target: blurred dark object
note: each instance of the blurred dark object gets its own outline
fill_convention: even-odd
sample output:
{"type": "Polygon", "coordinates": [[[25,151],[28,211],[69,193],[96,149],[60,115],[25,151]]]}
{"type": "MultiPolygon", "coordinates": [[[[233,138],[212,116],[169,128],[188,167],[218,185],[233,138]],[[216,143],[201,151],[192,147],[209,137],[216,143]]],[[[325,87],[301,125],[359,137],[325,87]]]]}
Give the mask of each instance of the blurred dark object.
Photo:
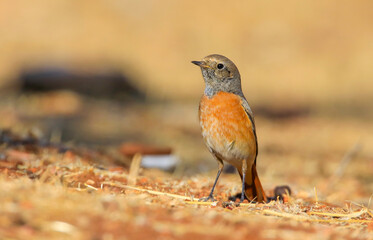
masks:
{"type": "Polygon", "coordinates": [[[67,154],[74,160],[76,155],[78,160],[89,162],[97,168],[103,168],[111,166],[119,166],[126,169],[130,164],[130,161],[117,151],[113,151],[109,148],[104,148],[100,150],[82,146],[67,146],[66,144],[59,142],[53,142],[38,135],[31,131],[19,134],[6,129],[0,129],[0,146],[4,145],[7,147],[0,149],[0,160],[3,160],[5,155],[9,155],[9,150],[14,150],[12,153],[12,157],[18,159],[21,157],[17,153],[29,153],[40,154],[44,152],[51,152],[67,154]]]}
{"type": "Polygon", "coordinates": [[[96,97],[115,98],[121,98],[139,100],[145,100],[145,95],[130,81],[131,80],[120,72],[115,70],[99,71],[95,70],[89,71],[81,71],[73,70],[57,66],[58,67],[44,67],[28,69],[22,72],[19,78],[19,82],[21,83],[21,91],[38,92],[57,90],[71,90],[83,94],[96,97]]]}
{"type": "Polygon", "coordinates": [[[292,191],[291,191],[290,187],[286,185],[281,185],[283,186],[276,186],[274,190],[274,197],[270,197],[269,200],[274,200],[276,201],[277,199],[281,201],[284,201],[287,196],[291,196],[292,191]]]}
{"type": "Polygon", "coordinates": [[[282,197],[284,195],[291,195],[292,192],[289,186],[285,185],[281,186],[279,186],[275,187],[274,192],[275,197],[280,196],[278,197],[282,197]]]}
{"type": "MultiPolygon", "coordinates": [[[[6,144],[11,146],[26,145],[33,144],[37,144],[39,141],[38,137],[32,134],[33,133],[28,133],[27,136],[21,136],[14,133],[9,130],[5,129],[0,129],[0,144],[6,144]]],[[[42,144],[45,145],[45,143],[42,144]]]]}
{"type": "Polygon", "coordinates": [[[59,143],[53,143],[48,140],[42,138],[31,132],[27,132],[26,134],[22,135],[17,134],[13,132],[10,130],[4,129],[0,129],[0,145],[5,144],[9,147],[18,147],[22,146],[26,148],[26,149],[30,151],[37,152],[40,148],[47,147],[55,148],[60,152],[66,152],[69,148],[59,143]]]}

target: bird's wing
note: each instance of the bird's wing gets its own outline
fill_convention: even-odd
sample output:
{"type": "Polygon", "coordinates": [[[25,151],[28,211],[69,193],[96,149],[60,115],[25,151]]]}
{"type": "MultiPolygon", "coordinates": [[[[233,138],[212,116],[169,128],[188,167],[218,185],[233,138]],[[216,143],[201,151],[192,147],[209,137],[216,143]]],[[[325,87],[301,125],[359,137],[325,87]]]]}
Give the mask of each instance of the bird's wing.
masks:
{"type": "Polygon", "coordinates": [[[254,118],[253,113],[246,99],[245,98],[240,96],[241,100],[241,104],[249,118],[251,122],[253,132],[255,139],[256,151],[255,155],[255,159],[254,164],[256,164],[256,161],[258,153],[258,144],[256,130],[254,118]]]}

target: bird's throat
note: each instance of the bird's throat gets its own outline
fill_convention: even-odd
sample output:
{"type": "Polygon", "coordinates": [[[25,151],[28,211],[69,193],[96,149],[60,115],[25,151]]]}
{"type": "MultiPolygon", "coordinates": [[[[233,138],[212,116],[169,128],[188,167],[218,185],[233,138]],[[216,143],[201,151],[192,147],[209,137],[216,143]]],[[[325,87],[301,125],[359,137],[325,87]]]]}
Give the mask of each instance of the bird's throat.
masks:
{"type": "Polygon", "coordinates": [[[210,98],[216,94],[216,90],[209,84],[207,82],[205,88],[204,93],[205,95],[210,98]]]}

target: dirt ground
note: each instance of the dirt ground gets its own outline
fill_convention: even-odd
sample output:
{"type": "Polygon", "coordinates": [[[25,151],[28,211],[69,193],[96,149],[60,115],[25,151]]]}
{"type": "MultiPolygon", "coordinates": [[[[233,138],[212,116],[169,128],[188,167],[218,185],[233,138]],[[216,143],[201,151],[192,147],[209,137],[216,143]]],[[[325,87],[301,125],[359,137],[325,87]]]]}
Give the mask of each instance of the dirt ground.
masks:
{"type": "Polygon", "coordinates": [[[286,196],[284,202],[274,201],[264,204],[246,202],[240,206],[228,201],[228,197],[239,193],[240,183],[238,175],[226,173],[221,177],[215,194],[218,201],[214,203],[200,203],[197,199],[208,195],[218,166],[204,147],[197,123],[197,103],[181,103],[123,104],[102,100],[89,99],[69,92],[56,92],[3,99],[0,105],[0,124],[3,130],[11,127],[12,131],[1,130],[0,163],[0,239],[222,239],[373,239],[373,215],[371,197],[373,190],[373,127],[369,119],[346,117],[347,114],[322,114],[315,112],[289,117],[270,117],[259,110],[256,119],[258,129],[259,145],[258,171],[267,194],[272,196],[274,187],[288,184],[292,190],[292,196],[286,196]],[[136,142],[169,149],[180,161],[172,171],[138,168],[138,154],[134,159],[124,156],[120,150],[124,142],[136,142]]]}

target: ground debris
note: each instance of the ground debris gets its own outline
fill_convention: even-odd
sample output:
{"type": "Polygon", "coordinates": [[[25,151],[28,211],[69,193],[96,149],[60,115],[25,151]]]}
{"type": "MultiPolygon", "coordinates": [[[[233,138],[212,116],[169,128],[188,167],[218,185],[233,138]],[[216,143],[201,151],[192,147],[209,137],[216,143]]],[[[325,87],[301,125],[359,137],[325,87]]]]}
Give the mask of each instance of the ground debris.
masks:
{"type": "Polygon", "coordinates": [[[199,202],[200,198],[208,195],[211,186],[211,178],[202,174],[191,177],[177,178],[170,173],[142,169],[138,160],[136,166],[132,166],[132,171],[127,165],[117,165],[115,161],[110,161],[111,155],[104,152],[86,148],[75,148],[62,152],[54,146],[42,145],[35,141],[32,148],[27,148],[22,144],[2,144],[0,151],[0,183],[2,187],[0,194],[0,237],[5,238],[36,239],[45,238],[49,239],[60,238],[81,239],[104,238],[109,235],[114,239],[123,237],[127,239],[152,238],[185,239],[197,238],[210,239],[283,239],[372,239],[373,211],[366,206],[350,202],[345,207],[319,200],[316,193],[314,197],[302,191],[296,192],[285,201],[272,201],[266,204],[250,202],[239,203],[227,201],[229,197],[236,194],[232,186],[237,185],[237,179],[232,180],[232,176],[223,176],[218,185],[215,194],[216,202],[199,202]]]}

